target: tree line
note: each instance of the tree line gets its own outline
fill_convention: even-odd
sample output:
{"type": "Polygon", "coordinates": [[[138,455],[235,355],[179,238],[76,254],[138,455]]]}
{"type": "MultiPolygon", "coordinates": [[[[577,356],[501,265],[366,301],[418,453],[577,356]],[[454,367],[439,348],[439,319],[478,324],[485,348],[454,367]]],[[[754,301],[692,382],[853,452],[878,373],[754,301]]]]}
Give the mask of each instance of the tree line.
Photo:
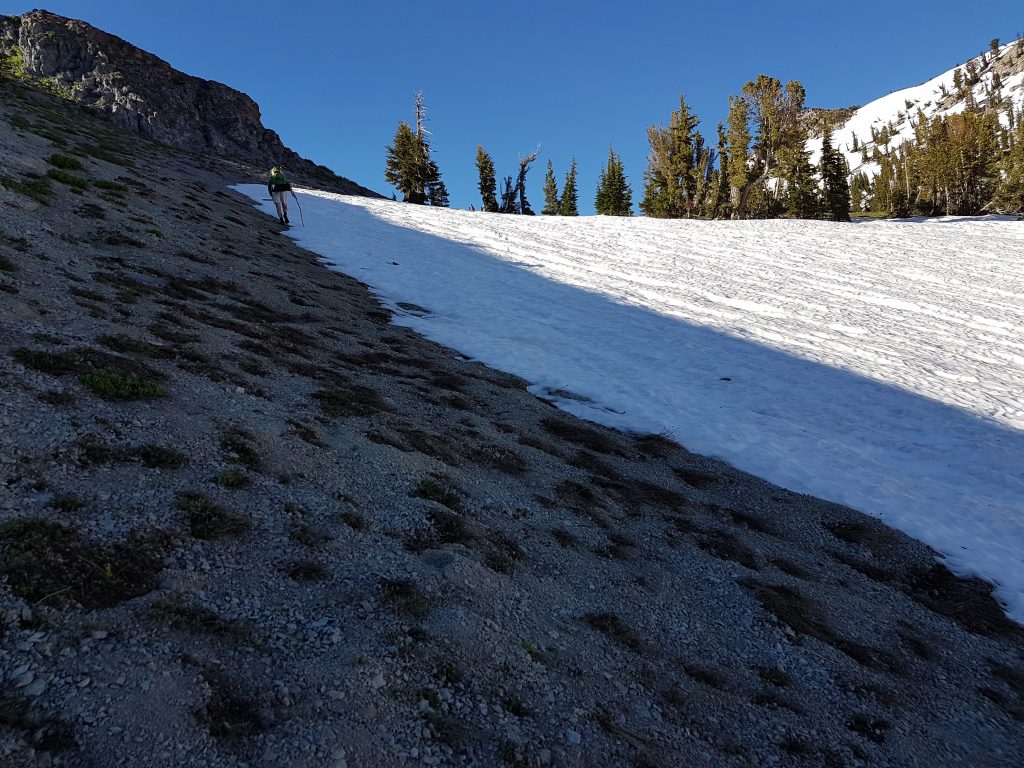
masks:
{"type": "MultiPolygon", "coordinates": [[[[1024,211],[1024,109],[1018,114],[1002,95],[998,72],[994,70],[982,101],[973,97],[973,87],[982,80],[974,60],[954,73],[954,93],[942,97],[966,101],[962,113],[927,118],[921,110],[911,121],[913,136],[894,144],[895,127],[873,128],[870,142],[852,136],[852,151],[860,151],[863,163],[875,162],[878,173],[851,172],[844,154],[836,144],[827,118],[816,127],[805,106],[805,91],[801,83],[760,75],[730,97],[727,121],[719,123],[712,143],[699,130],[700,120],[681,93],[678,107],[665,123],[647,127],[649,153],[642,179],[643,195],[638,207],[642,215],[658,218],[742,219],[787,217],[849,221],[851,214],[870,211],[898,216],[1024,211]],[[808,148],[811,131],[823,130],[817,163],[808,148]],[[1000,111],[1008,112],[1008,126],[999,122],[1000,111]]],[[[388,147],[386,179],[402,192],[405,202],[447,206],[447,194],[426,139],[422,93],[416,98],[416,128],[400,122],[393,144],[388,147]]],[[[539,148],[519,159],[517,171],[498,182],[494,161],[481,145],[476,155],[482,211],[533,216],[526,190],[526,177],[539,155],[539,148]]],[[[594,195],[597,214],[632,216],[632,193],[621,157],[611,146],[594,195]]],[[[542,215],[578,216],[577,165],[574,157],[559,189],[552,162],[547,162],[542,215]]],[[[998,41],[994,39],[982,65],[999,54],[998,41]]],[[[1023,39],[1011,55],[1024,56],[1023,39]]]]}

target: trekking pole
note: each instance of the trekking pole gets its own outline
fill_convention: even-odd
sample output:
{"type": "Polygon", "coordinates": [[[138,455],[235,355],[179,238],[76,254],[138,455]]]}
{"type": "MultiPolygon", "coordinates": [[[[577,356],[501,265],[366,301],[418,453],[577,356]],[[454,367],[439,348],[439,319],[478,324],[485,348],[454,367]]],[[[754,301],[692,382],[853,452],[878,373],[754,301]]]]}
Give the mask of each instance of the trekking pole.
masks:
{"type": "Polygon", "coordinates": [[[300,213],[300,221],[304,229],[304,219],[301,207],[297,196],[293,190],[292,194],[300,213]]]}

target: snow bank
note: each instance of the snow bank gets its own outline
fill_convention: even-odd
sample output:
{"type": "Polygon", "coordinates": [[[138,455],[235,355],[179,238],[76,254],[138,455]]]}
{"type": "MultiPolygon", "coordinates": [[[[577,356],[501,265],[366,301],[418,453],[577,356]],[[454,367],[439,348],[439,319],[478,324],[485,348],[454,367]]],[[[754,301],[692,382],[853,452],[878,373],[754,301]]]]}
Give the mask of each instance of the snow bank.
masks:
{"type": "MultiPolygon", "coordinates": [[[[719,457],[782,486],[843,503],[873,515],[936,548],[955,571],[992,580],[1014,619],[1024,622],[1024,262],[1024,223],[989,219],[843,224],[809,221],[704,222],[639,219],[520,217],[436,209],[316,192],[301,192],[306,228],[293,226],[288,234],[337,269],[371,285],[399,323],[474,358],[534,382],[532,390],[578,415],[612,426],[646,432],[668,431],[690,450],[719,457]],[[429,315],[404,313],[399,301],[426,307],[429,315]]],[[[237,188],[260,201],[266,188],[244,184],[237,188]]]]}

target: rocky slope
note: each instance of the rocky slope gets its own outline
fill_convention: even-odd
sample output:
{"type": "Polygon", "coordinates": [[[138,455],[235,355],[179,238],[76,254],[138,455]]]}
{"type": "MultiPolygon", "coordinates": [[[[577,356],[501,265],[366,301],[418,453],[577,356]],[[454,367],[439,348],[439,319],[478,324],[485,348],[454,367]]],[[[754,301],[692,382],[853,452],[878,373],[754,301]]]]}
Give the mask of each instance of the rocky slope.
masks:
{"type": "Polygon", "coordinates": [[[391,323],[362,284],[321,266],[227,185],[259,176],[231,159],[192,156],[136,137],[21,82],[0,84],[0,153],[7,159],[0,194],[0,760],[2,766],[332,766],[634,766],[1019,766],[1024,752],[1024,638],[979,582],[957,580],[921,545],[852,510],[782,490],[656,436],[626,435],[583,423],[530,396],[522,381],[463,359],[391,323]]]}
{"type": "Polygon", "coordinates": [[[222,84],[182,74],[157,57],[84,22],[37,10],[21,16],[0,16],[0,56],[9,60],[20,76],[38,80],[137,135],[184,149],[217,154],[260,165],[284,164],[295,179],[310,178],[343,194],[377,194],[304,159],[283,145],[278,134],[262,125],[258,105],[247,95],[222,84]]]}

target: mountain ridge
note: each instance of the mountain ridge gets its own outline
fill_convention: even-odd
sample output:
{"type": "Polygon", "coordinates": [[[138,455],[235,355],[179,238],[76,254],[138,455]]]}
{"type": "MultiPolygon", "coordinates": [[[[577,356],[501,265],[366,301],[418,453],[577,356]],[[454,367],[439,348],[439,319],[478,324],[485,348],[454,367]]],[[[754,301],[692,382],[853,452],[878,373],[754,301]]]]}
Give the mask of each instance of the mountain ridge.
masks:
{"type": "MultiPolygon", "coordinates": [[[[898,147],[902,141],[914,139],[914,126],[922,115],[926,118],[956,114],[973,105],[998,112],[1002,125],[1013,125],[1014,115],[1024,112],[1024,37],[986,51],[918,85],[894,90],[858,108],[808,111],[837,114],[840,119],[833,122],[833,141],[846,158],[851,174],[864,173],[870,177],[877,173],[879,164],[870,158],[875,147],[884,154],[898,147]]],[[[822,132],[819,125],[815,127],[805,146],[811,153],[811,163],[820,161],[822,132]]]]}
{"type": "Polygon", "coordinates": [[[297,181],[307,177],[339,193],[374,196],[381,195],[305,158],[284,145],[279,135],[263,125],[258,104],[250,96],[226,85],[183,73],[161,58],[133,44],[79,20],[71,19],[41,9],[18,16],[0,16],[0,57],[8,61],[15,77],[32,79],[44,83],[61,96],[89,108],[111,122],[139,136],[182,149],[215,154],[241,160],[261,166],[283,164],[297,181]]]}

